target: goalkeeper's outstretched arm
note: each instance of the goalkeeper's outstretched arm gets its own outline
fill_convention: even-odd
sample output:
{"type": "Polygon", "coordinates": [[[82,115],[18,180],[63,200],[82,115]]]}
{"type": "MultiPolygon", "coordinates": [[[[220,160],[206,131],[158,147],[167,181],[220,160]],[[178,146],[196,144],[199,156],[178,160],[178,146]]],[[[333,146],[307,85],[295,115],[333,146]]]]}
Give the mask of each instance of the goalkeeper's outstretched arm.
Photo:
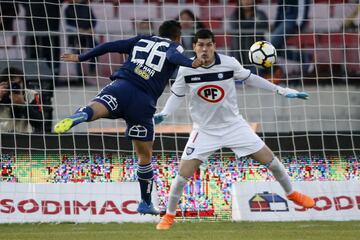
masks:
{"type": "Polygon", "coordinates": [[[180,106],[184,98],[184,96],[179,96],[173,93],[172,93],[170,97],[168,99],[163,109],[160,113],[155,114],[154,117],[155,124],[158,124],[165,120],[166,118],[167,117],[176,111],[180,106]]]}
{"type": "Polygon", "coordinates": [[[244,80],[244,84],[248,85],[266,90],[272,91],[277,93],[288,98],[293,98],[308,99],[309,95],[305,92],[300,92],[296,90],[289,88],[284,88],[280,86],[274,84],[263,78],[259,76],[254,74],[250,74],[248,78],[244,80]]]}

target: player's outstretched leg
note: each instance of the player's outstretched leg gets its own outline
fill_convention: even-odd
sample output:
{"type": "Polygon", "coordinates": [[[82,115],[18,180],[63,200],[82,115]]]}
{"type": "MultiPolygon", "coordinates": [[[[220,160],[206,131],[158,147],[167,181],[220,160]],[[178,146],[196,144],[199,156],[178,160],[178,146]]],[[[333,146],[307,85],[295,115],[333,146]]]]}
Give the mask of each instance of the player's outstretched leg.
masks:
{"type": "Polygon", "coordinates": [[[269,163],[267,165],[269,169],[272,173],[275,178],[280,184],[283,188],[284,190],[287,194],[287,198],[292,201],[296,204],[304,207],[305,208],[312,208],[315,204],[314,200],[310,197],[306,195],[299,192],[293,190],[292,184],[291,184],[289,175],[287,174],[285,169],[277,157],[274,157],[272,161],[269,163]]]}
{"type": "Polygon", "coordinates": [[[54,132],[57,133],[64,133],[68,131],[73,127],[80,123],[90,120],[91,120],[94,112],[92,108],[88,106],[79,109],[72,115],[68,117],[63,119],[56,124],[54,128],[54,132]]]}
{"type": "Polygon", "coordinates": [[[265,145],[262,149],[252,155],[253,158],[266,166],[272,173],[274,177],[280,184],[284,190],[286,194],[288,199],[292,201],[296,204],[304,207],[305,208],[311,208],[315,205],[315,201],[310,197],[306,195],[299,192],[293,190],[293,187],[291,183],[289,175],[288,175],[284,166],[277,157],[273,155],[272,151],[265,145]]]}
{"type": "Polygon", "coordinates": [[[312,208],[315,206],[315,202],[314,199],[309,196],[308,196],[297,191],[295,191],[288,195],[287,194],[287,198],[292,201],[296,204],[304,207],[305,208],[312,208]]]}

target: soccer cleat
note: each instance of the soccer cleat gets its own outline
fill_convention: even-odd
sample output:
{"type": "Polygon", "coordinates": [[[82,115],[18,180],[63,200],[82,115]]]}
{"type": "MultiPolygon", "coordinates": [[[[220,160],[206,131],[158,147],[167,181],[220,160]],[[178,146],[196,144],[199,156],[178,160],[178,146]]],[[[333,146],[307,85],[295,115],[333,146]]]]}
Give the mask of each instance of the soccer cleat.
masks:
{"type": "Polygon", "coordinates": [[[304,207],[305,208],[310,208],[314,207],[315,203],[315,201],[310,197],[306,195],[296,191],[294,191],[294,192],[288,195],[287,196],[288,199],[292,201],[296,204],[304,207]]]}
{"type": "Polygon", "coordinates": [[[60,121],[56,124],[54,128],[54,132],[59,134],[60,133],[64,133],[71,129],[74,126],[82,122],[86,121],[88,116],[86,113],[82,112],[78,113],[75,113],[75,114],[60,121]]]}
{"type": "Polygon", "coordinates": [[[62,120],[57,123],[54,128],[54,132],[59,134],[60,133],[64,133],[71,129],[73,125],[74,121],[74,120],[70,118],[66,118],[62,120]]]}
{"type": "Polygon", "coordinates": [[[166,213],[158,224],[157,223],[156,229],[159,230],[167,230],[171,228],[172,224],[173,224],[175,219],[175,215],[167,214],[166,213]]]}
{"type": "Polygon", "coordinates": [[[154,215],[159,215],[159,210],[158,210],[154,207],[152,203],[149,205],[144,201],[143,201],[139,203],[137,210],[137,212],[143,215],[147,214],[154,215]]]}

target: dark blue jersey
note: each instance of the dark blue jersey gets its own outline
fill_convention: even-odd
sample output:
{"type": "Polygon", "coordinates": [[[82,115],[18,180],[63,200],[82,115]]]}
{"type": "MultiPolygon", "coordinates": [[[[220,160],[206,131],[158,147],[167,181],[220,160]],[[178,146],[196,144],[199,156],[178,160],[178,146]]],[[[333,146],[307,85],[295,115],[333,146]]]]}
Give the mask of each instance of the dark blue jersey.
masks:
{"type": "Polygon", "coordinates": [[[122,79],[127,80],[149,93],[156,99],[159,98],[173,73],[176,69],[178,65],[189,67],[192,67],[192,60],[181,54],[182,48],[180,45],[168,39],[162,38],[155,36],[139,36],[125,40],[120,40],[99,45],[88,52],[80,55],[80,61],[85,61],[91,58],[102,55],[109,52],[116,52],[129,54],[128,58],[121,68],[114,72],[110,78],[113,80],[116,79],[122,79]]]}

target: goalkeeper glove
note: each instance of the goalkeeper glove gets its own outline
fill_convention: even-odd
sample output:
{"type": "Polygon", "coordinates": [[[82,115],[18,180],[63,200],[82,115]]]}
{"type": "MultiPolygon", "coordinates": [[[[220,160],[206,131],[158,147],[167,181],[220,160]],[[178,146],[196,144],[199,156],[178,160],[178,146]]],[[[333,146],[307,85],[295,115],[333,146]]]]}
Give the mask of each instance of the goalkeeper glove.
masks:
{"type": "Polygon", "coordinates": [[[305,92],[299,92],[296,90],[289,88],[284,88],[280,87],[279,89],[278,87],[277,93],[288,98],[298,98],[303,99],[305,100],[309,98],[309,94],[305,92]]]}
{"type": "Polygon", "coordinates": [[[167,118],[167,114],[161,113],[162,112],[155,114],[154,117],[154,121],[156,125],[161,123],[162,122],[167,118]]]}

